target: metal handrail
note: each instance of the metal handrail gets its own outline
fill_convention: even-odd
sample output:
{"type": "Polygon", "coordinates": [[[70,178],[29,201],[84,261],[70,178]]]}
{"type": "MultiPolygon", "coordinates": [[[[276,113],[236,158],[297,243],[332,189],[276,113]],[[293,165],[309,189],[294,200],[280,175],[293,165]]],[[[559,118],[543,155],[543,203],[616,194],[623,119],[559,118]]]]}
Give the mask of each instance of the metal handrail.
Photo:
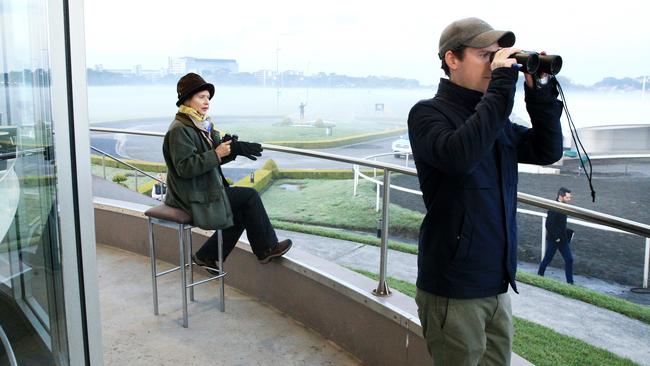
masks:
{"type": "Polygon", "coordinates": [[[0,341],[3,345],[6,353],[6,356],[11,366],[17,366],[18,364],[10,342],[7,336],[2,327],[1,325],[0,327],[0,341]]]}
{"type": "Polygon", "coordinates": [[[159,182],[164,185],[166,185],[167,184],[163,181],[132,165],[114,156],[103,151],[92,146],[91,147],[92,150],[97,152],[112,159],[121,163],[129,167],[134,170],[135,170],[152,179],[159,182]]]}
{"type": "MultiPolygon", "coordinates": [[[[518,192],[517,196],[518,202],[580,218],[586,221],[611,227],[639,235],[647,238],[644,268],[644,288],[648,288],[648,281],[650,249],[650,225],[570,205],[524,193],[518,192]]],[[[415,168],[406,168],[398,165],[327,153],[269,144],[262,144],[262,147],[266,150],[292,154],[364,166],[384,170],[384,183],[390,187],[390,173],[395,172],[413,176],[418,176],[415,168]]],[[[375,292],[380,295],[389,293],[385,281],[385,268],[387,251],[388,225],[388,202],[389,189],[383,189],[384,197],[382,211],[382,228],[380,276],[379,285],[375,292]]],[[[97,132],[125,134],[160,137],[164,137],[165,133],[157,132],[90,127],[90,131],[97,132]]]]}

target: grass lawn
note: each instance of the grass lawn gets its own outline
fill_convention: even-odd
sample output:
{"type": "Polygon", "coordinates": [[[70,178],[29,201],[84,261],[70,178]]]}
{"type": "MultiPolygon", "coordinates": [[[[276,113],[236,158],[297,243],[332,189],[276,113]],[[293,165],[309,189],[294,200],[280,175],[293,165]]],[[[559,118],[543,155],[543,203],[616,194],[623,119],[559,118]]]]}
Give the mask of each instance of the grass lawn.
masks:
{"type": "MultiPolygon", "coordinates": [[[[515,332],[513,343],[513,351],[538,366],[554,365],[571,366],[594,365],[623,366],[628,365],[638,365],[631,360],[623,358],[603,349],[595,347],[575,338],[558,333],[551,329],[517,317],[513,317],[515,332]]],[[[411,297],[415,297],[416,289],[415,285],[406,281],[399,280],[389,277],[387,280],[388,286],[411,297]]],[[[378,275],[367,271],[352,269],[355,271],[378,281],[378,275]]]]}
{"type": "MultiPolygon", "coordinates": [[[[375,185],[365,181],[360,181],[357,197],[352,197],[353,180],[323,180],[304,179],[300,180],[278,180],[263,193],[262,197],[268,213],[271,219],[281,221],[347,229],[375,233],[381,212],[375,212],[375,185]],[[282,188],[283,183],[302,187],[298,190],[290,190],[282,188]]],[[[403,208],[391,203],[389,220],[390,226],[390,233],[413,239],[417,238],[423,217],[421,213],[403,208]]]]}
{"type": "Polygon", "coordinates": [[[367,121],[348,121],[334,122],[335,126],[332,130],[332,134],[328,136],[325,133],[325,128],[319,128],[311,126],[287,126],[279,124],[278,122],[253,120],[249,121],[241,121],[237,120],[233,121],[228,119],[221,121],[217,119],[216,123],[219,130],[228,133],[236,133],[242,140],[266,142],[273,141],[300,141],[331,140],[349,136],[383,131],[406,127],[404,123],[367,121]]]}

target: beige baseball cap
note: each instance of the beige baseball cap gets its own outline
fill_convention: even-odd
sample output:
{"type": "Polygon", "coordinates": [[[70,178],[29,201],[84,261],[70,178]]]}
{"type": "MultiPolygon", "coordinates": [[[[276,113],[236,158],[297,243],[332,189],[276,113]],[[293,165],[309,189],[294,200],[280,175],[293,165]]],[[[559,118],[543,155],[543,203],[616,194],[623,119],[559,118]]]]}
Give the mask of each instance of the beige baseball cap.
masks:
{"type": "Polygon", "coordinates": [[[458,20],[448,25],[442,32],[439,43],[439,57],[443,60],[445,53],[449,50],[453,50],[463,46],[477,48],[487,47],[496,42],[502,47],[510,47],[514,45],[515,41],[515,36],[513,32],[495,30],[487,23],[480,19],[472,17],[458,20]]]}

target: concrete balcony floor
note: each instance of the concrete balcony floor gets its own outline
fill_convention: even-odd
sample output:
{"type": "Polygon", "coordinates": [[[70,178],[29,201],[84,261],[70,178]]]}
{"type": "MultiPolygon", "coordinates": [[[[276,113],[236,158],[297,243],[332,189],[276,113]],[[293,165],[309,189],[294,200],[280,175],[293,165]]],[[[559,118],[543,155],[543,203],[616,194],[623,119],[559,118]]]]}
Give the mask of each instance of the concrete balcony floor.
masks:
{"type": "MultiPolygon", "coordinates": [[[[331,342],[281,312],[226,285],[226,311],[222,314],[218,309],[218,280],[197,287],[195,291],[197,301],[188,305],[189,329],[181,327],[182,315],[179,273],[174,273],[159,278],[159,316],[153,315],[152,294],[149,258],[109,246],[97,244],[97,252],[104,358],[105,365],[265,365],[362,365],[357,359],[331,342]]],[[[169,263],[159,262],[159,271],[172,267],[169,263]]]]}

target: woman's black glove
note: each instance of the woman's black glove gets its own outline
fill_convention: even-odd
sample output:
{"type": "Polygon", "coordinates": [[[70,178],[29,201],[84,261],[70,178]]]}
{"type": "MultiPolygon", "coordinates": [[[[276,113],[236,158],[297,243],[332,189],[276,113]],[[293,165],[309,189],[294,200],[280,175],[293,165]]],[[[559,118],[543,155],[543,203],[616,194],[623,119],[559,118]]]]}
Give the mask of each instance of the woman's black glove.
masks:
{"type": "Polygon", "coordinates": [[[244,156],[252,160],[257,160],[256,156],[260,157],[263,150],[261,144],[242,141],[239,141],[237,135],[233,135],[225,134],[222,139],[222,142],[231,141],[231,154],[234,156],[244,156]]]}
{"type": "Polygon", "coordinates": [[[231,150],[235,155],[240,156],[244,156],[252,160],[257,160],[256,156],[260,157],[263,150],[261,144],[242,141],[233,141],[231,144],[231,150]]]}
{"type": "Polygon", "coordinates": [[[252,142],[238,141],[234,141],[231,145],[232,151],[237,155],[244,156],[252,160],[257,160],[256,156],[260,157],[263,150],[261,144],[252,142]]]}

